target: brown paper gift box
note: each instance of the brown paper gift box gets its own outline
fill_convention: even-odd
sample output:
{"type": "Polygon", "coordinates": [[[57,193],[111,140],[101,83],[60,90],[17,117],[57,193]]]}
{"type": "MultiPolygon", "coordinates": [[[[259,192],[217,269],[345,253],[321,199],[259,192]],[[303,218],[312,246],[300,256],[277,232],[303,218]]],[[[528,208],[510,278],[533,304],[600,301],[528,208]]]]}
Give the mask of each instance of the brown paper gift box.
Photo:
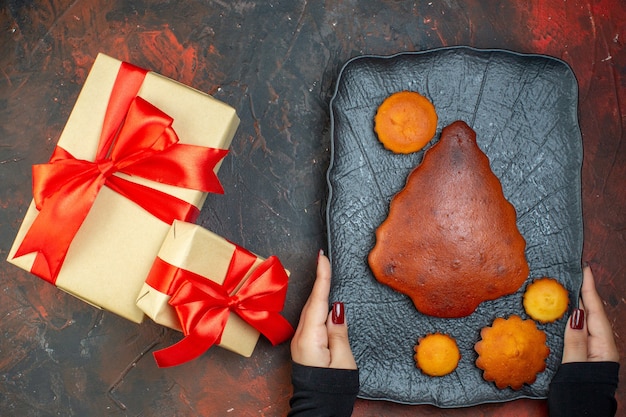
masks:
{"type": "MultiPolygon", "coordinates": [[[[214,233],[197,225],[175,220],[158,253],[158,258],[174,266],[211,279],[218,284],[223,284],[236,245],[214,233]]],[[[157,290],[145,282],[137,299],[137,305],[151,318],[158,323],[176,330],[182,331],[175,309],[167,303],[172,296],[157,290]]],[[[249,358],[252,354],[260,335],[259,331],[252,327],[232,311],[228,318],[219,346],[249,358]]],[[[253,270],[266,259],[257,256],[257,260],[238,288],[242,285],[253,270]]]]}
{"type": "MultiPolygon", "coordinates": [[[[105,309],[135,322],[142,322],[144,315],[135,302],[139,292],[170,226],[153,216],[136,204],[104,186],[100,191],[84,222],[72,242],[55,284],[59,288],[97,307],[105,309]]],[[[137,94],[173,118],[173,127],[181,143],[223,149],[228,149],[239,123],[235,109],[203,93],[153,72],[148,72],[137,94]]],[[[103,54],[99,53],[57,143],[77,158],[94,161],[108,102],[121,62],[103,54]]],[[[160,190],[201,208],[206,198],[206,193],[159,183],[117,173],[120,177],[160,190]]],[[[38,213],[33,201],[27,212],[8,256],[8,261],[30,272],[35,259],[35,253],[14,258],[15,253],[38,213]]]]}

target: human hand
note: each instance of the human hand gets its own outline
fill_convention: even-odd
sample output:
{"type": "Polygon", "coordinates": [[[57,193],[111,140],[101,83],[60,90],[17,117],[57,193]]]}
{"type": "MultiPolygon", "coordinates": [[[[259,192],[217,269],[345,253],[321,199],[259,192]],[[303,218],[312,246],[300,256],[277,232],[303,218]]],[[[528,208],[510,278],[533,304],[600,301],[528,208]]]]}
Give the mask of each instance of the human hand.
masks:
{"type": "Polygon", "coordinates": [[[581,290],[581,298],[579,308],[572,313],[565,330],[562,363],[575,362],[595,362],[606,361],[619,362],[619,354],[614,339],[612,327],[605,313],[602,301],[596,289],[593,275],[591,270],[588,266],[583,269],[583,282],[581,290]]]}
{"type": "Polygon", "coordinates": [[[301,313],[300,320],[291,343],[291,352],[293,361],[302,365],[327,368],[352,369],[358,369],[349,344],[347,327],[344,317],[343,303],[335,303],[329,314],[328,301],[330,291],[331,273],[330,261],[321,251],[318,256],[317,275],[312,291],[301,313]]]}

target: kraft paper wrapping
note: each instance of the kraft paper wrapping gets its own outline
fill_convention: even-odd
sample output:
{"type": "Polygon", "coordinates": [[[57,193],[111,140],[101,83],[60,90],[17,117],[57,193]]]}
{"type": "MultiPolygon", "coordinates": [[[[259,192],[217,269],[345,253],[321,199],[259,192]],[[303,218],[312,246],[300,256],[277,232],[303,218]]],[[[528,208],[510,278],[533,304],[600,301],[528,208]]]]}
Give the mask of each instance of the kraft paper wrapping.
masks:
{"type": "MultiPolygon", "coordinates": [[[[56,281],[56,286],[94,306],[110,311],[137,323],[143,320],[145,313],[134,303],[139,292],[170,226],[154,217],[137,205],[104,186],[101,190],[83,224],[71,244],[64,263],[56,281]]],[[[174,118],[173,127],[182,143],[224,149],[228,149],[239,123],[235,109],[201,92],[150,71],[146,76],[138,95],[174,118]]],[[[94,161],[108,101],[121,61],[99,53],[57,143],[77,158],[94,161]]],[[[206,198],[206,193],[158,183],[117,173],[127,179],[166,192],[201,208],[206,198]]],[[[32,201],[8,257],[8,261],[26,270],[31,270],[35,257],[34,253],[12,259],[38,212],[32,201]]]]}
{"type": "MultiPolygon", "coordinates": [[[[219,284],[223,284],[235,248],[234,244],[214,233],[197,225],[180,221],[175,221],[157,254],[160,259],[172,265],[210,279],[219,284]]],[[[219,346],[239,354],[245,357],[251,357],[260,335],[259,331],[248,324],[235,313],[231,312],[222,336],[219,346]]],[[[170,295],[157,291],[145,282],[137,300],[137,305],[151,318],[158,323],[176,330],[182,331],[177,315],[173,307],[168,304],[170,295]]],[[[249,272],[239,286],[239,288],[250,274],[265,259],[257,256],[257,260],[249,272]]]]}

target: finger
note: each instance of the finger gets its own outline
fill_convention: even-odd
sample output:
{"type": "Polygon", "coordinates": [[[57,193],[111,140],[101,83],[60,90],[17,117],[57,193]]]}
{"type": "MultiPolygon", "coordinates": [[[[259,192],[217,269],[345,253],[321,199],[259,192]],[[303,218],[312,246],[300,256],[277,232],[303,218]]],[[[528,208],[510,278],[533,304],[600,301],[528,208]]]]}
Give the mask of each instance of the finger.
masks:
{"type": "Polygon", "coordinates": [[[596,289],[594,278],[591,270],[588,266],[583,269],[583,282],[581,290],[581,297],[585,307],[586,317],[589,327],[590,334],[601,338],[612,339],[613,333],[611,325],[605,312],[603,303],[596,289]]]}
{"type": "Polygon", "coordinates": [[[313,287],[310,300],[313,303],[323,304],[327,314],[328,298],[330,290],[331,274],[331,269],[329,260],[321,251],[318,255],[318,259],[316,275],[316,280],[313,287]]]}
{"type": "Polygon", "coordinates": [[[562,363],[577,362],[586,362],[588,357],[588,334],[586,326],[584,324],[582,329],[574,329],[572,326],[572,321],[576,312],[574,312],[570,317],[566,326],[564,336],[564,342],[562,363]]]}
{"type": "Polygon", "coordinates": [[[321,326],[325,324],[328,313],[328,299],[330,291],[331,270],[328,258],[319,251],[316,278],[311,293],[302,311],[301,315],[300,324],[303,326],[319,325],[321,326]]]}
{"type": "Polygon", "coordinates": [[[330,288],[330,265],[327,258],[320,251],[318,258],[318,265],[316,279],[311,293],[301,312],[300,319],[294,335],[291,342],[291,349],[292,359],[296,362],[305,365],[312,366],[327,367],[330,362],[330,353],[328,349],[328,344],[326,324],[326,318],[328,314],[328,296],[330,288]]]}
{"type": "Polygon", "coordinates": [[[591,268],[587,267],[583,271],[583,283],[581,293],[587,314],[587,322],[589,338],[588,343],[588,359],[594,361],[619,361],[619,353],[616,345],[612,327],[604,309],[604,305],[601,298],[597,292],[593,275],[591,268]]]}
{"type": "Polygon", "coordinates": [[[345,321],[340,324],[333,323],[332,316],[332,312],[328,317],[327,323],[328,339],[328,345],[330,352],[331,359],[330,366],[332,368],[345,369],[357,369],[357,366],[353,356],[349,342],[347,325],[345,321]]]}

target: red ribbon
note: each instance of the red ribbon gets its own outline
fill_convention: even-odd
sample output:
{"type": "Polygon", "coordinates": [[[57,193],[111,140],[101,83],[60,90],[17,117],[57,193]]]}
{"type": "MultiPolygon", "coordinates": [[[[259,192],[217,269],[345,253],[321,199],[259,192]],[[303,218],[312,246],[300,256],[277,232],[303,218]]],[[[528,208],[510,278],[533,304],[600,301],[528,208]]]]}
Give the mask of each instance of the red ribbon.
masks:
{"type": "Polygon", "coordinates": [[[185,337],[178,343],[153,353],[159,367],[175,366],[196,358],[215,344],[219,344],[231,310],[269,339],[274,346],[290,338],[294,331],[286,319],[279,314],[283,307],[286,295],[288,277],[278,258],[271,256],[255,268],[239,290],[235,289],[249,272],[257,258],[243,248],[236,246],[226,277],[222,285],[192,272],[175,267],[158,258],[150,275],[170,277],[173,285],[178,287],[169,302],[176,309],[185,337]]]}
{"type": "Polygon", "coordinates": [[[173,119],[137,95],[147,71],[123,62],[118,73],[108,104],[95,161],[77,159],[61,147],[56,147],[49,163],[33,166],[33,192],[35,204],[39,212],[14,257],[37,252],[31,272],[54,284],[72,241],[85,219],[102,187],[106,186],[134,202],[162,221],[170,224],[176,219],[193,221],[200,212],[195,206],[169,194],[125,180],[112,174],[119,172],[163,183],[205,192],[224,193],[213,168],[226,155],[227,150],[181,144],[172,127],[173,119]]]}

